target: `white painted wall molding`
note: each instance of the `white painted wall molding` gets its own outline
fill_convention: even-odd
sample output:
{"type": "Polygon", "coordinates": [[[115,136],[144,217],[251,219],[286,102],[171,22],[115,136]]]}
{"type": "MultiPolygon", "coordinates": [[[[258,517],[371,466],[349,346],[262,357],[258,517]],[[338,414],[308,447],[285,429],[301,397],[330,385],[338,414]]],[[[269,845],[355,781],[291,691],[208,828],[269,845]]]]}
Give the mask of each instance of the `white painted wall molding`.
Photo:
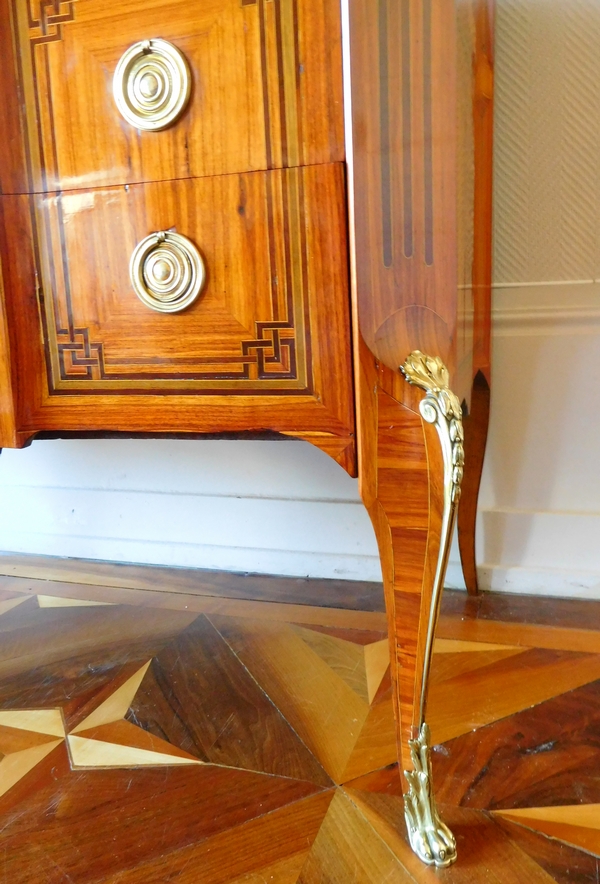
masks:
{"type": "Polygon", "coordinates": [[[529,335],[600,334],[600,282],[591,280],[565,282],[548,282],[536,284],[494,285],[493,310],[493,332],[495,336],[529,335]]]}

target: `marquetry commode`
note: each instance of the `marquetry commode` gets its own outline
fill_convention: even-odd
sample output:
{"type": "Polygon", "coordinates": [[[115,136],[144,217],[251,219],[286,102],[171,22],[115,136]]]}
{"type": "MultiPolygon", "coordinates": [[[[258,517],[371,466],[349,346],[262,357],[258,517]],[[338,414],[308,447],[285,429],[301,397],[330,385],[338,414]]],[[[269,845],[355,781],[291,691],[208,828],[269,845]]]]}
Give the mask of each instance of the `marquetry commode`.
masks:
{"type": "Polygon", "coordinates": [[[467,585],[476,590],[473,544],[475,511],[488,416],[492,77],[492,0],[343,0],[277,0],[28,0],[0,0],[0,244],[2,299],[0,330],[0,442],[18,448],[39,433],[104,431],[201,434],[273,431],[305,439],[320,447],[358,478],[380,545],[390,626],[391,658],[409,838],[425,862],[447,865],[456,857],[454,838],[439,819],[431,790],[426,709],[429,663],[450,538],[457,515],[467,585]]]}

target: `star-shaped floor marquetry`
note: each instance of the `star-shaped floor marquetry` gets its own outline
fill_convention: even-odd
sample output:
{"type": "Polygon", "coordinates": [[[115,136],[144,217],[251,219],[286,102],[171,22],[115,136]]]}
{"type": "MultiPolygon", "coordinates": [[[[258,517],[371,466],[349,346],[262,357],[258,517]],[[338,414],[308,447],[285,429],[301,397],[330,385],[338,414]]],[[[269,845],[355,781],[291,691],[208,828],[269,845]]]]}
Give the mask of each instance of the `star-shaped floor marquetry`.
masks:
{"type": "Polygon", "coordinates": [[[68,733],[61,709],[0,710],[0,796],[4,794],[48,755],[55,748],[66,740],[72,769],[89,769],[93,768],[159,766],[178,764],[198,764],[202,762],[163,740],[126,721],[125,717],[150,665],[150,660],[122,684],[114,687],[114,691],[76,727],[68,733]]]}
{"type": "MultiPolygon", "coordinates": [[[[14,884],[42,880],[47,884],[132,884],[176,879],[181,884],[340,884],[379,884],[383,880],[429,882],[431,875],[407,848],[398,775],[386,635],[382,629],[350,627],[330,612],[322,625],[316,616],[286,620],[283,604],[266,620],[260,603],[214,614],[105,603],[52,596],[25,597],[0,591],[0,852],[4,876],[14,884]]],[[[435,877],[452,883],[488,880],[470,877],[478,867],[502,869],[503,884],[569,881],[573,867],[584,884],[596,884],[600,801],[598,725],[600,721],[600,653],[583,652],[564,630],[521,646],[517,633],[498,628],[499,641],[471,639],[462,620],[458,639],[445,636],[436,642],[429,713],[435,741],[434,774],[439,804],[458,837],[461,863],[435,877]]]]}

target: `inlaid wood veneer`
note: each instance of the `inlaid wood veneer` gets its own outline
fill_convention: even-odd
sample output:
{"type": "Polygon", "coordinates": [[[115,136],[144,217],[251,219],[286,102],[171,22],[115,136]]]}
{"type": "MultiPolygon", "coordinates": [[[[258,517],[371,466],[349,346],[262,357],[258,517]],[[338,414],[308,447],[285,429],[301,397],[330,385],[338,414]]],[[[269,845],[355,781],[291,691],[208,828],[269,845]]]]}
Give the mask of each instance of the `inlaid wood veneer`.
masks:
{"type": "MultiPolygon", "coordinates": [[[[576,662],[570,681],[556,678],[556,662],[532,637],[544,642],[547,626],[532,627],[530,648],[504,643],[502,621],[490,621],[489,642],[460,639],[460,624],[476,622],[472,616],[448,617],[447,636],[436,643],[432,679],[455,696],[472,696],[471,723],[484,703],[489,720],[471,724],[463,706],[448,706],[440,693],[431,695],[432,723],[444,717],[458,737],[438,735],[433,758],[443,816],[455,831],[462,862],[433,874],[411,852],[402,820],[402,796],[395,755],[391,684],[381,647],[385,634],[371,625],[372,612],[304,606],[300,587],[288,604],[237,599],[226,615],[189,612],[190,594],[155,585],[153,591],[103,586],[97,574],[95,584],[70,584],[82,597],[67,597],[66,584],[51,578],[18,592],[8,578],[0,578],[0,870],[17,884],[41,880],[62,884],[65,873],[81,884],[159,881],[175,878],[194,884],[200,868],[205,884],[260,884],[261,877],[287,884],[314,882],[381,884],[381,878],[427,884],[435,879],[458,884],[593,881],[600,863],[597,729],[600,655],[577,652],[578,629],[563,628],[561,660],[576,662]],[[510,691],[512,706],[490,688],[513,669],[521,679],[510,691]],[[348,629],[347,614],[357,619],[348,629]]],[[[326,580],[318,584],[324,602],[328,600],[326,580]]]]}
{"type": "MultiPolygon", "coordinates": [[[[280,433],[315,443],[359,480],[362,498],[374,525],[382,562],[391,666],[388,674],[384,635],[361,641],[311,627],[331,627],[313,613],[270,631],[229,600],[194,600],[199,642],[211,645],[227,679],[236,658],[275,695],[304,746],[295,759],[318,758],[311,781],[343,783],[393,759],[388,738],[396,733],[412,845],[424,861],[445,868],[455,857],[452,836],[437,816],[430,778],[429,732],[458,737],[472,717],[463,708],[460,726],[429,710],[439,688],[431,656],[449,545],[456,517],[467,586],[476,592],[475,515],[489,410],[493,55],[493,0],[128,0],[115,6],[96,0],[0,0],[0,444],[19,448],[38,433],[280,433]],[[290,705],[282,670],[298,689],[290,705]],[[329,686],[311,700],[311,679],[329,686]],[[313,699],[325,717],[308,721],[313,699]],[[176,109],[166,125],[158,107],[176,109]],[[336,724],[324,714],[334,703],[336,724]]],[[[163,757],[162,733],[140,738],[134,721],[119,717],[95,721],[55,749],[82,767],[98,767],[110,758],[163,757]]],[[[557,654],[519,650],[509,638],[477,658],[509,673],[528,652],[563,685],[581,685],[583,663],[557,654]]],[[[444,684],[461,690],[478,666],[465,648],[447,654],[444,684]]],[[[179,757],[181,768],[220,764],[219,733],[191,738],[202,764],[179,757]]],[[[297,742],[275,712],[255,701],[285,746],[297,742]]],[[[158,651],[136,662],[146,666],[152,697],[163,671],[158,651]]],[[[341,796],[331,802],[333,817],[357,816],[341,796]]],[[[55,661],[62,645],[49,620],[48,652],[55,661]]],[[[382,617],[374,612],[361,629],[381,629],[382,617]]],[[[272,857],[286,875],[297,859],[272,857]]],[[[339,629],[356,625],[352,611],[339,629]]],[[[62,609],[43,599],[46,613],[62,609]]],[[[180,702],[203,693],[201,684],[180,702]]],[[[134,646],[141,624],[131,624],[134,646]]],[[[106,622],[119,615],[108,605],[106,622]]]]}

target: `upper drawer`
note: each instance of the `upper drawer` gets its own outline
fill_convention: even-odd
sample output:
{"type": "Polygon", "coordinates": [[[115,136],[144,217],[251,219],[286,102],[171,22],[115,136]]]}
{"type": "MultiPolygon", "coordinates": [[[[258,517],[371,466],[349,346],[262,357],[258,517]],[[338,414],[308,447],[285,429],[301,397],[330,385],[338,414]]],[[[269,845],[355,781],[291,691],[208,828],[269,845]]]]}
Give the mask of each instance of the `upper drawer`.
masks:
{"type": "Polygon", "coordinates": [[[116,5],[97,0],[66,2],[39,0],[0,0],[0,123],[6,136],[0,146],[0,185],[4,193],[40,192],[192,177],[324,163],[344,159],[339,10],[337,0],[124,0],[116,5]],[[113,97],[113,77],[120,58],[134,44],[155,39],[169,41],[184,55],[189,70],[191,93],[185,109],[177,121],[162,131],[142,131],[123,119],[113,97]]]}

